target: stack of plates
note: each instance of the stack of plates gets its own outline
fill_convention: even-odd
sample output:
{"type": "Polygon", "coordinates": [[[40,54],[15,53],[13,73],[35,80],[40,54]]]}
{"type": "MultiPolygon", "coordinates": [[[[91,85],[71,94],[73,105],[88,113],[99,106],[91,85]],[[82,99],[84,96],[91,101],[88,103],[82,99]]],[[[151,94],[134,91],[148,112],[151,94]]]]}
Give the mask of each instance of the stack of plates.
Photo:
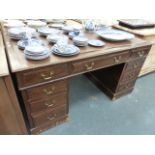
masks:
{"type": "Polygon", "coordinates": [[[27,25],[31,27],[36,29],[42,27],[44,27],[48,24],[45,22],[39,21],[31,20],[27,22],[27,25]]]}
{"type": "Polygon", "coordinates": [[[133,34],[126,32],[118,30],[108,29],[103,30],[97,31],[97,35],[103,38],[104,39],[111,41],[119,41],[130,40],[134,38],[135,36],[133,34]]]}
{"type": "Polygon", "coordinates": [[[48,48],[47,48],[44,46],[39,45],[41,46],[33,46],[29,45],[31,46],[26,46],[25,50],[24,51],[25,56],[27,59],[36,60],[42,60],[48,58],[51,54],[51,53],[48,48]]]}
{"type": "Polygon", "coordinates": [[[88,45],[88,39],[86,37],[82,36],[76,36],[78,37],[74,37],[73,40],[74,45],[83,47],[88,45]]]}
{"type": "Polygon", "coordinates": [[[17,44],[19,48],[24,50],[26,47],[27,46],[32,45],[33,46],[44,45],[42,41],[37,39],[33,39],[29,40],[28,39],[24,39],[19,41],[18,40],[17,44]]]}
{"type": "Polygon", "coordinates": [[[56,43],[52,48],[52,53],[60,56],[67,56],[65,57],[77,55],[80,53],[80,49],[77,47],[73,45],[69,44],[65,45],[65,46],[60,48],[56,43]]]}
{"type": "Polygon", "coordinates": [[[64,26],[64,24],[60,23],[56,23],[52,24],[49,24],[48,26],[53,28],[62,29],[64,26]]]}
{"type": "Polygon", "coordinates": [[[23,38],[23,36],[24,38],[26,34],[29,35],[33,36],[32,37],[36,35],[36,30],[32,28],[26,27],[22,27],[20,28],[10,28],[8,31],[8,35],[9,33],[10,38],[17,40],[19,40],[23,38]]]}
{"type": "Polygon", "coordinates": [[[20,27],[24,27],[25,25],[22,21],[16,20],[6,20],[4,26],[9,28],[20,27]]]}
{"type": "Polygon", "coordinates": [[[68,42],[68,38],[66,36],[54,34],[50,34],[52,35],[48,35],[47,38],[48,42],[51,43],[57,43],[58,40],[64,40],[68,42]]]}
{"type": "Polygon", "coordinates": [[[71,26],[65,26],[61,29],[65,32],[63,33],[68,33],[73,31],[75,29],[71,26]]]}
{"type": "Polygon", "coordinates": [[[61,30],[59,30],[51,28],[45,27],[41,27],[43,28],[39,28],[38,31],[39,32],[41,36],[47,36],[51,34],[60,34],[61,32],[61,30]]]}

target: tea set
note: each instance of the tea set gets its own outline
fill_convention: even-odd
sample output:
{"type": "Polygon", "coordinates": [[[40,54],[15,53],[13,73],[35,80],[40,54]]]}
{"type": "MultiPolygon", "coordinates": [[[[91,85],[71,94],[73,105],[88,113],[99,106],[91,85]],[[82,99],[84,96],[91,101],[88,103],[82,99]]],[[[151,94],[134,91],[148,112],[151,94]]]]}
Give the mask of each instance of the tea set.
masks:
{"type": "MultiPolygon", "coordinates": [[[[42,21],[29,21],[27,22],[27,26],[23,27],[24,26],[18,26],[22,23],[17,21],[13,23],[15,23],[16,23],[17,27],[14,27],[15,24],[8,30],[8,35],[9,35],[11,39],[18,40],[17,45],[19,48],[24,50],[25,57],[28,59],[35,60],[40,60],[48,58],[51,54],[52,53],[56,55],[67,57],[77,55],[80,53],[80,49],[77,47],[85,47],[89,45],[92,46],[96,47],[100,47],[105,46],[105,42],[99,39],[89,39],[82,33],[80,29],[75,28],[74,26],[65,26],[60,30],[61,29],[52,28],[48,27],[46,23],[42,21]],[[37,32],[38,32],[40,36],[45,37],[49,43],[54,44],[51,49],[48,49],[45,45],[41,40],[37,39],[37,32]],[[69,39],[68,38],[72,39],[72,44],[69,43],[69,39]]],[[[129,33],[123,31],[117,30],[115,30],[111,28],[107,28],[103,27],[99,29],[93,20],[87,20],[83,23],[83,27],[86,32],[92,32],[96,34],[99,38],[110,41],[119,41],[130,40],[134,38],[135,36],[129,33]]],[[[9,28],[9,24],[5,24],[8,26],[9,28]]]]}

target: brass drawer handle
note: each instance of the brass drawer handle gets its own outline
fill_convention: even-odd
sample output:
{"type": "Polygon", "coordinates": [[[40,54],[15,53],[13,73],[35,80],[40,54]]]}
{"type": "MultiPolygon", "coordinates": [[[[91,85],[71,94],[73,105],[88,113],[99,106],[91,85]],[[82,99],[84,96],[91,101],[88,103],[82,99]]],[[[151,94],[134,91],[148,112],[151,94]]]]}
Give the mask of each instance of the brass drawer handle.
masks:
{"type": "Polygon", "coordinates": [[[138,56],[141,57],[143,57],[145,53],[144,51],[140,51],[139,53],[138,51],[138,56]]]}
{"type": "Polygon", "coordinates": [[[51,71],[49,74],[50,75],[46,75],[43,73],[42,72],[41,76],[43,79],[44,80],[49,80],[53,78],[54,72],[51,71]]]}
{"type": "Polygon", "coordinates": [[[86,70],[90,70],[94,68],[95,63],[93,62],[92,61],[90,65],[86,64],[85,63],[86,70]]]}
{"type": "Polygon", "coordinates": [[[56,115],[55,113],[54,116],[48,116],[47,119],[51,121],[55,119],[56,115]]]}
{"type": "Polygon", "coordinates": [[[51,103],[45,103],[45,106],[50,107],[54,106],[55,102],[55,100],[52,100],[51,103]]]}
{"type": "Polygon", "coordinates": [[[114,62],[117,64],[121,62],[122,57],[120,56],[116,57],[114,57],[114,62]]]}
{"type": "Polygon", "coordinates": [[[53,92],[55,89],[54,85],[52,88],[48,90],[49,89],[44,89],[43,91],[47,94],[45,95],[49,95],[53,94],[53,92]]]}

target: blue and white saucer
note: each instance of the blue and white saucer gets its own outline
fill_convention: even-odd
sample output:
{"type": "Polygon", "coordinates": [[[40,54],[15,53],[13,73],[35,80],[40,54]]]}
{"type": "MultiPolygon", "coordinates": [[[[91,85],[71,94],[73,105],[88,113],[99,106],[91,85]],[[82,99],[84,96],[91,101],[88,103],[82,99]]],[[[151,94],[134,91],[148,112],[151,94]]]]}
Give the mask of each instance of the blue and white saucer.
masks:
{"type": "Polygon", "coordinates": [[[101,47],[105,45],[105,42],[104,42],[100,40],[90,40],[89,39],[88,44],[92,46],[101,47]]]}

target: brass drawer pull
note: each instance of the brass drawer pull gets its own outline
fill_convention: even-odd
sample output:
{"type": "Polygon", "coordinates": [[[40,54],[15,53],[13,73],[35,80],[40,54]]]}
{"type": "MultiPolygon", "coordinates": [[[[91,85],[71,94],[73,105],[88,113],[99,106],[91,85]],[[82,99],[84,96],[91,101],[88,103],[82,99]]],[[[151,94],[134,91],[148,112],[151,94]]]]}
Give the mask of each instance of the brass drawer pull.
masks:
{"type": "Polygon", "coordinates": [[[54,116],[48,116],[47,119],[51,121],[55,119],[56,115],[55,113],[54,116]]]}
{"type": "Polygon", "coordinates": [[[54,106],[55,102],[55,100],[50,101],[53,103],[45,103],[45,106],[50,107],[54,106]]]}
{"type": "Polygon", "coordinates": [[[118,57],[114,57],[114,62],[117,64],[121,62],[122,57],[120,56],[118,57]]]}
{"type": "Polygon", "coordinates": [[[138,56],[141,57],[143,57],[145,53],[144,51],[140,51],[139,53],[138,51],[138,56]]]}
{"type": "Polygon", "coordinates": [[[49,74],[50,75],[46,75],[43,73],[42,72],[41,76],[43,79],[44,80],[49,80],[53,78],[54,72],[51,71],[49,74]]]}
{"type": "Polygon", "coordinates": [[[133,67],[135,69],[139,66],[136,64],[134,64],[133,67]]]}
{"type": "Polygon", "coordinates": [[[86,69],[89,70],[93,69],[95,64],[94,62],[90,62],[92,63],[90,65],[86,64],[85,65],[86,69]]]}
{"type": "Polygon", "coordinates": [[[48,90],[49,89],[44,89],[43,91],[47,94],[45,95],[49,95],[53,94],[53,92],[55,89],[54,85],[52,88],[48,90]]]}

